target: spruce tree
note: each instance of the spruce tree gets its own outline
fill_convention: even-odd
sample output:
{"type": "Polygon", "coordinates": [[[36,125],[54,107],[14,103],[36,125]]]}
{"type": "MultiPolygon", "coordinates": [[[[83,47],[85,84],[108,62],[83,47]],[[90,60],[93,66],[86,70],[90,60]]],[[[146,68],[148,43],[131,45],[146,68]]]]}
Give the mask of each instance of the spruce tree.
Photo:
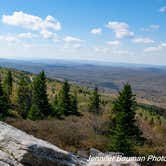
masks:
{"type": "Polygon", "coordinates": [[[0,117],[5,117],[8,113],[9,107],[9,103],[5,93],[4,92],[3,87],[2,89],[1,79],[0,82],[0,117]]]}
{"type": "Polygon", "coordinates": [[[52,118],[53,117],[61,118],[63,114],[61,111],[61,108],[60,110],[57,94],[54,99],[53,104],[52,103],[53,110],[51,114],[52,118]]]}
{"type": "Polygon", "coordinates": [[[109,150],[112,151],[117,152],[121,152],[127,155],[131,155],[133,152],[133,143],[130,138],[127,134],[125,130],[124,123],[125,123],[124,121],[125,113],[123,112],[118,112],[120,113],[116,114],[116,122],[114,121],[115,124],[114,125],[111,130],[110,137],[110,143],[109,150]]]}
{"type": "Polygon", "coordinates": [[[44,115],[40,113],[42,112],[41,111],[36,104],[32,104],[32,105],[28,113],[27,118],[36,121],[34,120],[39,120],[44,118],[44,115]]]}
{"type": "Polygon", "coordinates": [[[9,101],[10,99],[10,95],[11,97],[13,84],[12,74],[11,70],[8,70],[6,75],[4,79],[3,86],[4,91],[6,94],[9,101]]]}
{"type": "Polygon", "coordinates": [[[78,111],[77,95],[76,93],[72,94],[74,95],[70,94],[70,86],[68,82],[69,81],[65,81],[63,84],[63,85],[58,95],[56,96],[55,97],[53,104],[54,115],[58,117],[59,118],[63,117],[64,116],[75,115],[77,116],[81,114],[78,111]]]}
{"type": "Polygon", "coordinates": [[[65,81],[63,85],[61,90],[60,91],[59,95],[58,96],[58,108],[61,113],[62,114],[66,116],[70,115],[71,114],[71,110],[70,107],[71,109],[70,96],[70,86],[68,82],[69,81],[65,81]]]}
{"type": "Polygon", "coordinates": [[[33,82],[33,87],[31,88],[33,88],[32,92],[33,98],[33,107],[34,105],[33,109],[35,106],[35,109],[39,109],[40,114],[40,116],[38,112],[38,114],[39,118],[43,118],[44,116],[48,116],[51,112],[51,110],[50,105],[48,101],[47,90],[46,79],[44,71],[42,71],[39,75],[38,74],[36,78],[35,78],[33,82]]]}
{"type": "Polygon", "coordinates": [[[75,91],[74,95],[70,95],[70,100],[71,104],[70,108],[71,106],[70,110],[71,108],[71,114],[74,115],[79,116],[80,114],[78,110],[78,106],[77,95],[75,91]]]}
{"type": "Polygon", "coordinates": [[[93,92],[90,97],[89,107],[89,111],[94,113],[99,114],[100,110],[100,96],[98,92],[98,88],[96,87],[95,87],[93,92]]]}
{"type": "Polygon", "coordinates": [[[112,151],[125,153],[127,155],[131,155],[133,152],[133,148],[135,144],[139,143],[143,143],[144,139],[141,135],[143,134],[136,124],[135,114],[136,108],[136,102],[135,95],[133,95],[131,87],[129,84],[125,84],[122,91],[118,93],[120,94],[119,95],[113,104],[113,111],[115,115],[115,117],[113,120],[113,125],[111,129],[110,136],[110,150],[112,151]]]}
{"type": "Polygon", "coordinates": [[[22,117],[25,118],[26,118],[29,110],[30,110],[32,99],[31,100],[32,95],[30,85],[29,87],[29,83],[27,79],[23,77],[22,76],[19,82],[17,94],[17,102],[18,108],[20,112],[22,117]]]}

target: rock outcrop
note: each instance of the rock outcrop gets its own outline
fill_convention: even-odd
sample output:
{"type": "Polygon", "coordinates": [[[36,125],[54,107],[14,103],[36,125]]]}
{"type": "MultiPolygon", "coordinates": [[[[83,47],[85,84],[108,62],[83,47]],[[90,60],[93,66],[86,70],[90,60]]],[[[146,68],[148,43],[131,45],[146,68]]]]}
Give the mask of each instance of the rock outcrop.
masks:
{"type": "Polygon", "coordinates": [[[38,139],[19,130],[5,123],[1,122],[0,123],[0,166],[81,166],[86,165],[86,160],[83,159],[78,157],[55,146],[45,141],[38,139]]]}
{"type": "MultiPolygon", "coordinates": [[[[1,122],[0,123],[0,166],[102,166],[111,166],[109,165],[118,166],[122,165],[125,166],[135,166],[139,165],[137,163],[132,161],[120,162],[116,162],[96,161],[87,159],[73,154],[65,151],[45,141],[38,139],[19,130],[5,123],[1,122]]],[[[98,157],[102,156],[107,157],[107,154],[105,154],[97,150],[93,149],[92,149],[90,153],[92,157],[98,157]]],[[[111,153],[114,157],[117,154],[111,153]]]]}

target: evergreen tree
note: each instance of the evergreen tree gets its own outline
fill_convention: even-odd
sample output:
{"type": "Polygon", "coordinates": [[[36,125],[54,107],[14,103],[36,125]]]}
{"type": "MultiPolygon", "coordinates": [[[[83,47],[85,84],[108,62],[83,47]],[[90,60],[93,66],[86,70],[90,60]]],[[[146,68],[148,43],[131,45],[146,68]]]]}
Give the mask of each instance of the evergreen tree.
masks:
{"type": "Polygon", "coordinates": [[[57,97],[56,95],[54,101],[53,105],[54,115],[54,116],[58,116],[56,117],[60,118],[64,115],[65,116],[74,115],[78,115],[76,116],[80,115],[78,111],[78,108],[77,97],[76,93],[73,95],[70,94],[70,86],[68,82],[66,80],[63,84],[63,85],[57,97]]]}
{"type": "Polygon", "coordinates": [[[78,111],[78,106],[77,95],[75,92],[75,94],[70,96],[71,107],[70,105],[71,109],[70,107],[71,111],[71,114],[74,115],[79,116],[80,114],[78,111]]]}
{"type": "Polygon", "coordinates": [[[44,71],[43,71],[34,79],[33,83],[33,87],[31,88],[33,88],[32,92],[33,98],[33,107],[34,109],[34,105],[37,109],[39,109],[41,115],[38,117],[42,117],[47,116],[51,113],[51,110],[50,105],[48,101],[47,90],[46,79],[44,71]]]}
{"type": "Polygon", "coordinates": [[[122,152],[126,154],[127,155],[131,155],[133,152],[133,146],[138,143],[143,143],[144,139],[145,138],[141,137],[142,133],[138,127],[137,127],[135,118],[136,104],[135,95],[133,95],[131,87],[129,84],[125,84],[123,89],[119,94],[118,98],[114,101],[113,106],[113,112],[115,113],[115,117],[113,120],[113,124],[110,135],[110,150],[113,151],[118,152],[122,152]]]}
{"type": "Polygon", "coordinates": [[[53,105],[53,110],[51,114],[51,116],[55,117],[56,115],[57,118],[61,118],[63,114],[61,111],[61,109],[60,109],[57,95],[56,95],[53,102],[52,107],[53,105]]]}
{"type": "Polygon", "coordinates": [[[7,115],[8,113],[9,107],[9,103],[5,93],[4,92],[1,84],[1,80],[0,83],[0,117],[3,117],[7,115]]]}
{"type": "Polygon", "coordinates": [[[109,147],[111,151],[117,152],[121,152],[127,155],[131,155],[133,152],[133,143],[132,143],[130,138],[125,131],[125,127],[123,126],[125,122],[124,121],[125,113],[123,112],[118,112],[120,113],[116,114],[116,122],[115,127],[114,125],[111,131],[110,138],[110,145],[109,147]]]}
{"type": "Polygon", "coordinates": [[[13,84],[12,74],[10,70],[8,70],[5,79],[4,77],[3,88],[5,93],[6,93],[8,100],[10,100],[10,95],[11,97],[13,84]]]}
{"type": "Polygon", "coordinates": [[[58,96],[58,108],[61,113],[62,114],[66,116],[67,116],[71,114],[71,109],[70,111],[71,106],[70,99],[70,86],[68,82],[66,81],[65,81],[60,92],[58,96]]]}
{"type": "Polygon", "coordinates": [[[41,111],[36,104],[32,104],[32,105],[28,113],[27,118],[33,120],[39,120],[44,118],[44,116],[45,115],[41,114],[41,111]]]}
{"type": "Polygon", "coordinates": [[[91,96],[90,96],[89,111],[97,114],[100,112],[100,95],[98,93],[98,89],[99,88],[95,87],[93,92],[91,96]]]}
{"type": "Polygon", "coordinates": [[[26,118],[29,110],[30,110],[32,100],[31,99],[32,95],[31,93],[31,89],[29,85],[27,80],[23,77],[21,77],[18,87],[17,96],[17,102],[19,110],[20,111],[23,118],[26,118]]]}

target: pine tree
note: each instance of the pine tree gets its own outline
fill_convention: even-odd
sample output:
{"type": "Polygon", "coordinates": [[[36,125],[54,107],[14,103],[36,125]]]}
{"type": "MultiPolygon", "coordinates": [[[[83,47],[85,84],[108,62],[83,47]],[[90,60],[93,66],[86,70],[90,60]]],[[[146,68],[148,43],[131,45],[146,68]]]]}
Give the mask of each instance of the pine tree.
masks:
{"type": "Polygon", "coordinates": [[[70,96],[71,107],[70,105],[71,109],[70,107],[71,111],[71,114],[74,115],[79,116],[80,114],[78,110],[78,103],[77,99],[77,95],[75,92],[75,94],[70,96]]]}
{"type": "Polygon", "coordinates": [[[61,111],[61,108],[60,110],[57,94],[54,99],[53,104],[52,103],[53,110],[51,114],[52,118],[53,117],[61,118],[63,114],[61,111]]]}
{"type": "Polygon", "coordinates": [[[34,79],[33,84],[33,85],[32,89],[33,87],[32,93],[33,97],[33,101],[32,101],[36,108],[39,109],[41,115],[38,117],[42,117],[47,116],[51,113],[51,110],[50,105],[48,101],[47,90],[46,79],[44,71],[43,71],[34,79]]]}
{"type": "Polygon", "coordinates": [[[5,93],[4,93],[1,82],[0,80],[0,117],[5,117],[8,113],[9,107],[9,103],[5,93]]]}
{"type": "Polygon", "coordinates": [[[60,92],[58,96],[58,108],[62,115],[63,115],[67,116],[71,114],[71,109],[70,111],[71,106],[70,99],[70,86],[68,82],[69,81],[65,81],[60,92]]]}
{"type": "Polygon", "coordinates": [[[116,123],[111,130],[110,137],[110,144],[109,149],[112,151],[117,152],[121,152],[127,155],[131,155],[133,152],[133,143],[132,143],[130,138],[125,131],[124,122],[125,124],[124,120],[125,114],[124,112],[118,112],[120,113],[116,114],[116,120],[115,124],[116,123]]]}
{"type": "Polygon", "coordinates": [[[28,83],[27,79],[26,79],[23,77],[21,77],[18,87],[17,96],[17,102],[18,108],[23,118],[26,118],[29,110],[30,110],[32,99],[31,101],[32,94],[31,89],[28,83]]]}
{"type": "Polygon", "coordinates": [[[75,92],[72,96],[70,93],[70,86],[68,82],[69,81],[65,81],[63,84],[63,85],[57,97],[56,95],[54,101],[53,105],[54,115],[58,117],[59,118],[63,117],[64,116],[75,115],[77,116],[81,114],[78,111],[78,109],[77,96],[75,92]]]}
{"type": "Polygon", "coordinates": [[[89,111],[94,113],[99,114],[100,110],[100,95],[98,93],[98,89],[99,88],[95,87],[93,92],[91,96],[90,96],[89,111]]]}
{"type": "Polygon", "coordinates": [[[34,120],[39,120],[44,118],[44,116],[45,115],[41,114],[41,110],[39,109],[37,105],[33,104],[32,105],[28,113],[27,118],[36,121],[34,120]]]}
{"type": "Polygon", "coordinates": [[[4,77],[3,88],[5,93],[6,93],[8,100],[10,100],[10,95],[11,97],[13,84],[12,74],[10,70],[8,70],[5,79],[4,77]]]}
{"type": "Polygon", "coordinates": [[[122,91],[120,92],[118,98],[114,101],[113,106],[113,112],[115,113],[115,117],[113,120],[113,125],[110,134],[110,149],[111,151],[122,152],[126,154],[126,155],[130,155],[133,153],[133,149],[134,145],[138,143],[142,143],[144,140],[144,139],[141,135],[143,134],[142,133],[138,127],[137,127],[135,118],[136,104],[135,95],[133,95],[131,87],[129,84],[125,84],[122,91]]]}

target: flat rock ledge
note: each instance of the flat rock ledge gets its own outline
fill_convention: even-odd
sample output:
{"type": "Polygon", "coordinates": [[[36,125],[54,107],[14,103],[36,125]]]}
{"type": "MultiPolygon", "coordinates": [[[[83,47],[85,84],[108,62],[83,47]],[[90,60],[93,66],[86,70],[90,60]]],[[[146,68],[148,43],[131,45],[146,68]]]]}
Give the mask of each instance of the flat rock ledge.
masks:
{"type": "MultiPolygon", "coordinates": [[[[35,138],[35,137],[17,129],[3,122],[0,122],[0,166],[122,166],[120,165],[127,166],[135,166],[139,165],[134,161],[124,162],[105,163],[104,161],[98,162],[90,161],[87,159],[83,157],[78,156],[63,150],[47,142],[40,139],[35,138]]],[[[101,153],[94,149],[93,148],[92,153],[96,153],[101,154],[101,153]]]]}

